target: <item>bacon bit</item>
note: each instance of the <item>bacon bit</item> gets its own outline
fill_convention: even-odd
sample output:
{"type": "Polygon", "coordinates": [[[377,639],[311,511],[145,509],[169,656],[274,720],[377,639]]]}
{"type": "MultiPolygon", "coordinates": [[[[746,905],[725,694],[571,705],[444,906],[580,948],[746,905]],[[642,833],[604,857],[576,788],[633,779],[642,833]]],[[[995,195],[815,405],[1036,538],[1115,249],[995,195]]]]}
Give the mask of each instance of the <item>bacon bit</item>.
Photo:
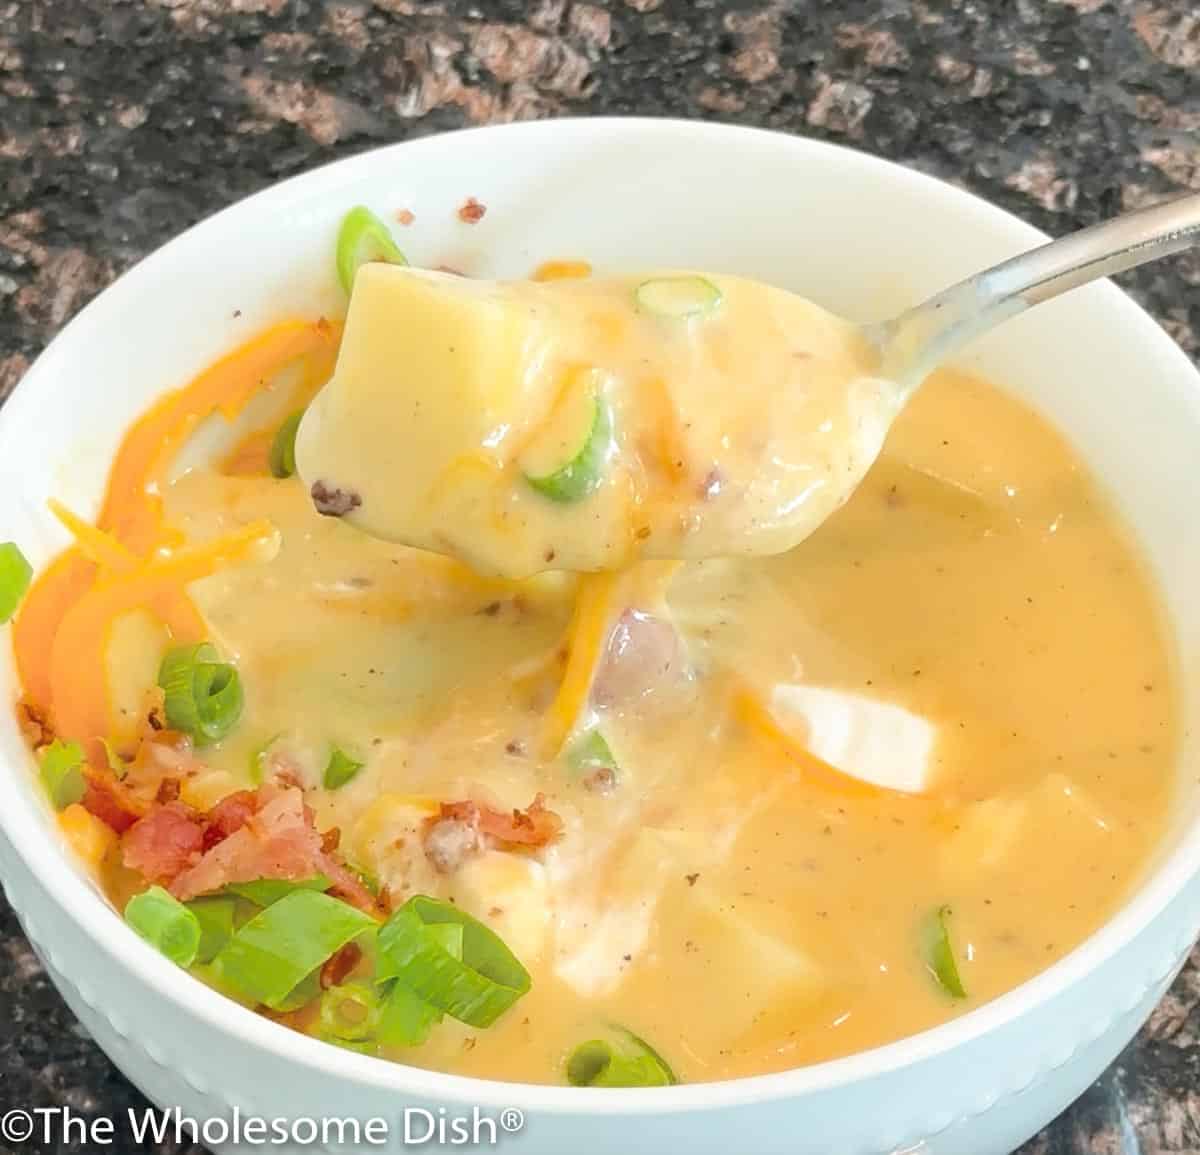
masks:
{"type": "Polygon", "coordinates": [[[475,197],[471,196],[459,208],[457,214],[460,220],[465,223],[472,224],[478,223],[484,216],[487,210],[485,205],[478,201],[475,197]]]}
{"type": "Polygon", "coordinates": [[[426,842],[429,855],[429,833],[443,822],[457,822],[499,843],[531,847],[541,847],[553,841],[561,834],[563,823],[558,815],[545,807],[544,795],[539,793],[525,810],[515,808],[507,814],[469,800],[441,804],[439,817],[431,820],[427,828],[426,842]]]}
{"type": "Polygon", "coordinates": [[[180,795],[180,781],[176,778],[162,778],[156,793],[155,800],[158,804],[166,805],[176,801],[180,795]]]}
{"type": "Polygon", "coordinates": [[[330,892],[366,913],[378,918],[381,908],[380,903],[357,875],[331,854],[325,854],[319,865],[319,871],[331,880],[330,892]]]}
{"type": "Polygon", "coordinates": [[[16,704],[17,720],[22,733],[29,744],[36,750],[54,740],[54,733],[45,712],[27,698],[22,697],[16,704]]]}
{"type": "Polygon", "coordinates": [[[170,800],[133,824],[122,838],[123,863],[139,873],[152,883],[166,883],[197,862],[202,854],[205,834],[203,820],[199,814],[181,802],[170,800]]]}
{"type": "Polygon", "coordinates": [[[315,829],[313,812],[306,804],[300,788],[267,783],[256,791],[243,790],[227,796],[203,814],[174,799],[145,805],[109,772],[88,767],[89,782],[83,805],[119,833],[127,832],[125,863],[151,881],[160,882],[182,901],[235,884],[266,879],[299,880],[323,874],[331,880],[331,892],[378,918],[381,905],[335,853],[339,833],[336,828],[322,835],[315,829]]]}
{"type": "Polygon", "coordinates": [[[207,851],[195,865],[177,876],[169,887],[173,894],[182,901],[221,889],[231,884],[255,881],[266,878],[296,881],[321,873],[322,856],[319,836],[308,819],[301,792],[292,788],[281,789],[265,785],[258,793],[258,807],[240,828],[207,851]]]}
{"type": "Polygon", "coordinates": [[[409,226],[414,223],[416,218],[414,213],[406,208],[398,210],[395,214],[395,218],[398,223],[403,226],[409,226]]]}
{"type": "Polygon", "coordinates": [[[214,805],[206,815],[208,825],[205,831],[204,851],[207,851],[241,829],[256,811],[258,806],[258,796],[255,791],[243,790],[229,795],[214,805]]]}
{"type": "Polygon", "coordinates": [[[444,264],[440,264],[435,267],[435,270],[447,274],[462,277],[467,276],[463,271],[455,267],[444,264]]]}
{"type": "Polygon", "coordinates": [[[147,813],[148,806],[132,794],[107,768],[102,770],[89,766],[85,768],[87,786],[82,803],[87,810],[110,826],[118,834],[123,834],[147,813]]]}
{"type": "Polygon", "coordinates": [[[325,853],[330,854],[337,850],[340,842],[340,828],[335,826],[326,831],[322,835],[322,849],[325,853]]]}
{"type": "Polygon", "coordinates": [[[351,942],[342,947],[329,958],[321,968],[319,978],[321,989],[326,990],[342,983],[358,964],[362,957],[363,952],[357,944],[351,942]]]}
{"type": "Polygon", "coordinates": [[[486,834],[500,841],[531,846],[543,846],[557,838],[562,830],[562,821],[557,814],[546,809],[544,795],[539,793],[526,810],[514,808],[508,816],[484,807],[481,811],[480,828],[486,834]]]}
{"type": "Polygon", "coordinates": [[[311,487],[311,496],[314,506],[319,514],[326,516],[343,517],[362,505],[361,497],[357,492],[329,486],[322,480],[317,480],[311,487]]]}

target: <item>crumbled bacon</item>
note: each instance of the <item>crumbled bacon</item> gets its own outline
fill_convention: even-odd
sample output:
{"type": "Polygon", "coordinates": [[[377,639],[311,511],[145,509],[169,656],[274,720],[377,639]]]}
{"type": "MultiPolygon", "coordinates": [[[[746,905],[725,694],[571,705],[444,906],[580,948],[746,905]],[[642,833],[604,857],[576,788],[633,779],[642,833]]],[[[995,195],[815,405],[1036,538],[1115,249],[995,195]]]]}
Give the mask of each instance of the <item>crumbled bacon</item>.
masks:
{"type": "Polygon", "coordinates": [[[487,210],[486,205],[478,201],[475,197],[471,195],[459,208],[457,214],[460,220],[465,223],[474,224],[482,220],[487,210]]]}
{"type": "Polygon", "coordinates": [[[305,804],[303,791],[294,785],[271,782],[254,791],[245,790],[229,795],[203,814],[177,800],[178,781],[160,778],[155,802],[144,803],[109,771],[88,768],[89,788],[83,803],[123,837],[125,863],[151,881],[162,883],[181,901],[220,890],[229,885],[267,879],[298,881],[322,874],[331,880],[330,892],[375,916],[381,906],[358,876],[346,866],[336,851],[340,835],[336,828],[323,834],[316,830],[313,811],[305,804]]]}
{"type": "Polygon", "coordinates": [[[17,703],[17,716],[20,729],[27,741],[35,750],[53,741],[54,733],[45,711],[27,698],[21,698],[17,703]]]}
{"type": "Polygon", "coordinates": [[[125,834],[122,840],[123,864],[143,875],[149,882],[167,883],[198,861],[203,851],[205,832],[202,816],[183,803],[172,800],[158,807],[136,822],[125,834]]]}
{"type": "Polygon", "coordinates": [[[258,808],[258,795],[255,791],[243,790],[227,796],[212,807],[206,815],[208,825],[205,831],[205,842],[204,849],[208,850],[241,829],[258,808]]]}
{"type": "Polygon", "coordinates": [[[180,781],[176,778],[163,778],[160,783],[155,796],[155,802],[165,805],[175,801],[180,797],[180,781]]]}
{"type": "Polygon", "coordinates": [[[544,794],[538,793],[530,805],[524,810],[515,808],[506,814],[487,807],[480,807],[480,831],[498,841],[532,847],[541,847],[555,840],[562,831],[562,820],[556,813],[546,808],[544,794]]]}
{"type": "Polygon", "coordinates": [[[245,883],[266,878],[298,881],[320,873],[320,836],[306,816],[302,793],[298,789],[264,786],[259,793],[259,807],[240,828],[207,851],[195,865],[177,876],[171,883],[170,891],[182,901],[238,883],[245,883]]]}
{"type": "Polygon", "coordinates": [[[319,978],[320,985],[323,990],[341,984],[358,964],[362,957],[362,949],[353,942],[345,945],[332,955],[321,967],[319,978]]]}
{"type": "Polygon", "coordinates": [[[330,892],[366,913],[377,914],[380,908],[380,903],[358,876],[333,855],[325,855],[320,864],[319,871],[331,880],[330,892]]]}
{"type": "Polygon", "coordinates": [[[149,805],[136,795],[109,770],[101,770],[89,765],[85,770],[87,785],[82,803],[85,808],[119,834],[123,834],[148,812],[149,805]]]}
{"type": "Polygon", "coordinates": [[[546,808],[544,796],[540,792],[527,808],[503,812],[470,800],[441,803],[438,816],[427,821],[424,834],[425,854],[440,873],[452,873],[491,842],[503,848],[539,848],[556,839],[562,831],[562,820],[556,813],[546,808]]]}

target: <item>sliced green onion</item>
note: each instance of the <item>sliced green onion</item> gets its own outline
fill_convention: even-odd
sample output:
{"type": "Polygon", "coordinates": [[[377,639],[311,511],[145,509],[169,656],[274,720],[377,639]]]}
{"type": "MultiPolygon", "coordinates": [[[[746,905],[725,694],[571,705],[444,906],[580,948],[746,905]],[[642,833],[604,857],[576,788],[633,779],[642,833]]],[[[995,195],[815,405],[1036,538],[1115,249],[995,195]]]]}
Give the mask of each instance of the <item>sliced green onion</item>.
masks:
{"type": "Polygon", "coordinates": [[[968,996],[961,979],[950,935],[948,921],[952,912],[950,906],[941,906],[929,916],[923,931],[925,963],[928,969],[941,988],[952,997],[961,999],[968,996]]]}
{"type": "Polygon", "coordinates": [[[722,303],[723,296],[719,288],[710,281],[702,277],[691,275],[653,278],[640,284],[634,293],[639,309],[660,316],[675,319],[684,319],[712,312],[722,303]]]}
{"type": "Polygon", "coordinates": [[[592,728],[582,735],[568,748],[567,759],[571,769],[582,772],[603,769],[616,772],[619,767],[608,743],[598,728],[592,728]]]}
{"type": "Polygon", "coordinates": [[[29,585],[32,575],[32,567],[17,545],[12,542],[0,543],[0,623],[8,622],[15,612],[29,585]]]}
{"type": "Polygon", "coordinates": [[[641,1087],[673,1085],[678,1081],[669,1065],[641,1038],[621,1028],[613,1028],[614,1039],[593,1039],[577,1045],[568,1057],[565,1068],[569,1085],[580,1087],[641,1087]]]}
{"type": "Polygon", "coordinates": [[[377,977],[395,977],[419,997],[444,1012],[474,1027],[488,1027],[530,989],[530,975],[499,937],[481,923],[449,903],[418,895],[399,907],[379,931],[377,977]],[[444,932],[429,933],[429,927],[455,923],[463,928],[460,959],[446,949],[444,932]]]}
{"type": "Polygon", "coordinates": [[[379,997],[371,987],[359,982],[349,982],[326,990],[321,997],[319,1017],[321,1026],[326,1033],[339,1040],[352,1041],[363,1041],[372,1037],[377,1029],[381,1012],[379,997]]]}
{"type": "Polygon", "coordinates": [[[230,940],[234,932],[236,901],[233,897],[210,896],[195,899],[185,904],[197,919],[200,929],[200,938],[195,961],[202,964],[210,962],[230,940]]]}
{"type": "Polygon", "coordinates": [[[233,665],[219,661],[215,648],[209,642],[174,648],[165,655],[159,670],[158,683],[164,692],[166,717],[171,726],[190,735],[197,745],[205,745],[219,740],[231,730],[241,716],[244,703],[244,695],[238,672],[233,665]]]}
{"type": "Polygon", "coordinates": [[[378,878],[372,873],[364,868],[356,862],[343,855],[343,863],[358,879],[373,897],[379,898],[380,890],[380,884],[378,878]]]}
{"type": "Polygon", "coordinates": [[[380,261],[398,265],[408,265],[407,259],[397,245],[384,222],[364,206],[357,206],[349,211],[342,221],[337,239],[336,260],[338,275],[346,294],[351,293],[355,276],[360,266],[367,263],[380,261]]]}
{"type": "Polygon", "coordinates": [[[262,784],[264,776],[264,760],[271,747],[283,734],[277,733],[252,750],[249,758],[248,767],[250,781],[256,785],[262,784]]]}
{"type": "Polygon", "coordinates": [[[276,478],[283,479],[291,477],[296,472],[295,455],[295,441],[299,424],[304,415],[304,411],[300,410],[289,415],[280,426],[273,440],[270,448],[268,461],[271,474],[276,478]]]}
{"type": "Polygon", "coordinates": [[[427,1041],[433,1027],[442,1021],[443,1013],[400,982],[394,982],[382,1005],[377,1032],[378,1043],[390,1046],[417,1046],[427,1041]]]}
{"type": "Polygon", "coordinates": [[[247,996],[274,1009],[282,1009],[292,992],[341,947],[376,925],[374,919],[346,903],[315,890],[298,889],[272,903],[241,927],[214,961],[224,981],[247,996]]]}
{"type": "Polygon", "coordinates": [[[321,995],[320,977],[319,968],[308,975],[282,999],[272,1008],[281,1012],[291,1012],[306,1006],[321,995]]]}
{"type": "Polygon", "coordinates": [[[533,440],[521,455],[520,467],[529,485],[549,499],[561,503],[573,503],[586,497],[598,487],[602,479],[612,438],[612,423],[608,405],[595,389],[580,392],[546,430],[533,440]]]}
{"type": "Polygon", "coordinates": [[[196,959],[201,940],[201,927],[196,914],[158,885],[133,897],[125,907],[124,916],[127,923],[144,939],[177,965],[188,968],[196,959]]]}
{"type": "Polygon", "coordinates": [[[333,748],[323,774],[323,786],[327,789],[338,789],[352,780],[363,767],[365,763],[354,759],[338,748],[333,748]]]}
{"type": "Polygon", "coordinates": [[[61,810],[74,803],[80,802],[86,791],[86,782],[83,772],[85,757],[82,746],[76,742],[65,743],[56,738],[42,753],[40,765],[41,780],[56,810],[61,810]]]}
{"type": "Polygon", "coordinates": [[[426,925],[426,934],[440,945],[445,952],[455,959],[461,961],[463,957],[464,937],[464,928],[461,924],[453,923],[441,923],[426,925]]]}
{"type": "Polygon", "coordinates": [[[332,881],[324,875],[317,875],[312,878],[294,881],[274,879],[261,879],[245,883],[232,884],[225,888],[228,893],[245,899],[261,907],[267,907],[297,890],[327,891],[332,881]]]}

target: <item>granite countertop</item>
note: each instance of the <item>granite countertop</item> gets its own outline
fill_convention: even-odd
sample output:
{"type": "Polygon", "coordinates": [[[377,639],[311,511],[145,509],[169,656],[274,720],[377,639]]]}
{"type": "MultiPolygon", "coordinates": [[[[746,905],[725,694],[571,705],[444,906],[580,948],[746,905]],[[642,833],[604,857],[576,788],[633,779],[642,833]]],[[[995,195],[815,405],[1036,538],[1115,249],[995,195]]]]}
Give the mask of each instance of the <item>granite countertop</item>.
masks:
{"type": "MultiPolygon", "coordinates": [[[[0,398],[65,321],[114,276],[196,219],[278,179],[376,144],[479,122],[594,113],[705,117],[763,126],[843,142],[908,164],[978,192],[1055,234],[1200,184],[1200,11],[1192,0],[516,0],[140,0],[0,0],[0,398]]],[[[1137,1040],[1077,1104],[1024,1149],[1023,1155],[1157,1155],[1200,1152],[1200,955],[1195,957],[1137,1040]]],[[[0,1108],[68,1105],[79,1111],[113,1116],[141,1099],[86,1036],[50,985],[6,905],[0,906],[0,1108]]],[[[1128,275],[1123,281],[1192,357],[1200,355],[1200,250],[1128,275]]]]}

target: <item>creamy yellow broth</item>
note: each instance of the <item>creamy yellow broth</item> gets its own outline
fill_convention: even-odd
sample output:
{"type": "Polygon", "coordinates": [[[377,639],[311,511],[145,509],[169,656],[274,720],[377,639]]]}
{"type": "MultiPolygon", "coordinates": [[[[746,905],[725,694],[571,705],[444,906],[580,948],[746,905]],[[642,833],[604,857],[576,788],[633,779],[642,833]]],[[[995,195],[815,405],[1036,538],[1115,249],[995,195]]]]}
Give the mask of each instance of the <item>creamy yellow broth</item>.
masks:
{"type": "Polygon", "coordinates": [[[901,399],[894,386],[873,376],[877,357],[855,327],[802,298],[745,278],[678,273],[550,281],[490,282],[372,263],[358,270],[336,374],[308,410],[297,441],[297,463],[318,507],[378,536],[463,558],[477,569],[519,577],[544,570],[588,571],[623,568],[634,561],[780,552],[797,544],[847,498],[874,459],[901,399]]]}
{"type": "MultiPolygon", "coordinates": [[[[986,383],[946,371],[935,376],[903,415],[861,488],[806,541],[789,553],[656,567],[610,579],[550,573],[516,583],[479,577],[455,561],[376,540],[314,511],[308,491],[318,457],[339,484],[361,488],[363,523],[372,530],[436,546],[424,500],[461,436],[419,446],[386,420],[362,446],[363,470],[355,471],[333,404],[373,405],[367,370],[351,391],[346,352],[305,454],[306,483],[195,467],[163,490],[165,521],[190,540],[207,540],[260,517],[277,526],[281,545],[273,560],[231,566],[190,586],[213,642],[241,671],[247,709],[231,737],[203,751],[204,770],[185,781],[183,800],[202,808],[249,782],[251,755],[263,746],[304,783],[320,829],[338,826],[346,855],[379,878],[394,905],[416,891],[452,900],[496,929],[532,974],[532,990],[487,1031],[445,1021],[423,1047],[393,1053],[401,1061],[486,1077],[560,1083],[567,1051],[614,1022],[649,1040],[684,1080],[710,1080],[777,1070],[877,1045],[959,1015],[1033,975],[1093,932],[1128,890],[1163,827],[1177,733],[1171,671],[1153,590],[1124,531],[1064,442],[1037,417],[986,383]],[[490,849],[441,873],[424,840],[439,802],[470,798],[503,809],[526,806],[539,790],[565,825],[560,839],[530,855],[490,849]],[[922,923],[945,904],[967,999],[953,1000],[932,978],[920,944],[922,923]],[[592,725],[603,731],[618,765],[615,784],[570,765],[579,732],[592,725]],[[333,744],[367,763],[346,787],[323,791],[319,774],[333,744]],[[581,596],[599,605],[600,653],[583,663],[590,621],[575,608],[581,596]],[[583,698],[562,689],[582,664],[583,698]]],[[[624,557],[625,507],[604,495],[603,528],[586,541],[563,537],[552,512],[524,513],[516,534],[454,539],[453,548],[516,571],[539,569],[543,547],[576,565],[624,557]]],[[[144,621],[122,620],[109,648],[115,728],[152,678],[164,639],[144,621]]],[[[479,416],[464,393],[455,412],[472,438],[505,425],[509,408],[479,416]]],[[[785,439],[806,424],[775,397],[760,431],[785,439]]],[[[346,341],[355,349],[366,297],[361,279],[346,341]]],[[[649,543],[668,539],[679,505],[654,524],[649,543]]],[[[720,459],[733,477],[763,460],[720,459]]]]}

